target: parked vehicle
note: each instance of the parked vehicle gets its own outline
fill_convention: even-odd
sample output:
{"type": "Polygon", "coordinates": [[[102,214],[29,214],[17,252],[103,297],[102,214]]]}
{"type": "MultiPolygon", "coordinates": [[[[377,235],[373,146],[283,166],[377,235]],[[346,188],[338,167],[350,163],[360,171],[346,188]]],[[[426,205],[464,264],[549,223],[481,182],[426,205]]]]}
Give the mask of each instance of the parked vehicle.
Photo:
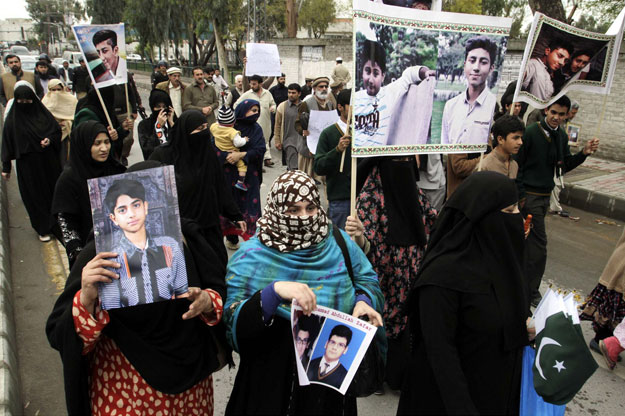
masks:
{"type": "Polygon", "coordinates": [[[127,54],[127,60],[130,61],[142,61],[142,57],[138,54],[127,54]]]}
{"type": "Polygon", "coordinates": [[[68,61],[71,68],[73,68],[79,66],[79,60],[82,56],[81,52],[73,51],[64,51],[61,60],[66,60],[68,61]]]}

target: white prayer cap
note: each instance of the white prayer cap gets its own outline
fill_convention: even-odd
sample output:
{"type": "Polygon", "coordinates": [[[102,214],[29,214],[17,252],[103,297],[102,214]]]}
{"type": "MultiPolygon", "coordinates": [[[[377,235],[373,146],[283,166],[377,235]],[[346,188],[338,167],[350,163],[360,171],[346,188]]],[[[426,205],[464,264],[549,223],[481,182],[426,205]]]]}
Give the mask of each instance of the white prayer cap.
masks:
{"type": "Polygon", "coordinates": [[[167,75],[175,74],[176,73],[181,74],[181,69],[177,67],[171,67],[166,70],[167,75]]]}
{"type": "Polygon", "coordinates": [[[339,57],[336,58],[336,61],[341,61],[342,63],[343,59],[343,58],[339,56],[339,57]]]}

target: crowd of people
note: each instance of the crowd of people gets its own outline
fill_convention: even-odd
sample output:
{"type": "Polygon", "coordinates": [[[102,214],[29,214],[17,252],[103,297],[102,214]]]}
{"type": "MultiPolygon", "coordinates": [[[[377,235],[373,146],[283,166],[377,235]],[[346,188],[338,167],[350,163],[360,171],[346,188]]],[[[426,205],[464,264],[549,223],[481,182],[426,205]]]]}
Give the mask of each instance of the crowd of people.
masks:
{"type": "MultiPolygon", "coordinates": [[[[236,76],[232,87],[215,68],[193,67],[191,84],[181,81],[182,70],[160,61],[150,79],[149,114],[136,128],[144,161],[127,168],[135,118],[142,105],[136,87],[127,104],[123,87],[89,88],[89,76],[83,62],[76,69],[62,68],[56,76],[42,59],[35,75],[21,70],[19,57],[9,55],[0,91],[6,109],[1,151],[3,179],[9,180],[14,159],[19,189],[33,228],[44,243],[54,236],[64,245],[71,268],[64,291],[58,299],[45,327],[51,346],[61,352],[68,414],[171,414],[213,414],[213,373],[231,363],[233,349],[241,358],[225,414],[357,414],[356,397],[319,385],[299,386],[289,303],[295,298],[307,316],[320,304],[383,326],[386,388],[401,392],[398,414],[516,414],[519,408],[522,348],[533,339],[527,320],[540,298],[539,286],[546,266],[547,238],[545,219],[563,174],[582,164],[598,147],[599,139],[591,139],[572,155],[564,126],[580,108],[564,95],[526,124],[522,106],[512,101],[509,87],[492,124],[489,153],[351,158],[351,75],[338,56],[330,78],[321,74],[301,85],[281,77],[236,76]],[[98,285],[121,279],[118,253],[96,252],[87,180],[127,172],[133,172],[165,165],[174,166],[189,292],[170,301],[117,309],[102,308],[98,285]],[[314,154],[307,144],[311,111],[337,111],[338,121],[322,131],[314,154]],[[260,191],[266,169],[278,169],[270,151],[272,143],[281,154],[284,170],[270,186],[266,204],[262,207],[260,191]],[[356,184],[356,206],[351,208],[352,178],[356,184]],[[533,228],[525,232],[523,223],[530,214],[533,228]],[[350,177],[354,162],[357,178],[350,177]]],[[[592,321],[597,335],[590,346],[603,353],[613,368],[622,349],[625,312],[623,263],[623,237],[581,315],[592,321]]],[[[415,80],[430,76],[426,68],[415,67],[415,80]]],[[[379,383],[376,394],[385,393],[385,384],[379,383]]]]}

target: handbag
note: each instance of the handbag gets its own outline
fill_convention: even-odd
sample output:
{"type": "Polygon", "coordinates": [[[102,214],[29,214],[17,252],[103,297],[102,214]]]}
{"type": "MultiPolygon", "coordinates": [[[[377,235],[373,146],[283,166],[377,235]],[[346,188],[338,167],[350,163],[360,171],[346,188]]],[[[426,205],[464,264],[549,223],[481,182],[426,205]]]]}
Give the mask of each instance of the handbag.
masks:
{"type": "MultiPolygon", "coordinates": [[[[385,360],[380,349],[379,343],[385,344],[385,332],[382,327],[377,330],[375,337],[368,348],[361,362],[347,391],[347,395],[358,397],[367,397],[374,393],[382,384],[384,380],[385,360]]],[[[333,226],[333,235],[343,255],[348,273],[354,285],[354,276],[350,257],[346,243],[338,227],[333,226]]],[[[359,317],[359,319],[367,320],[366,316],[363,318],[359,317]]]]}

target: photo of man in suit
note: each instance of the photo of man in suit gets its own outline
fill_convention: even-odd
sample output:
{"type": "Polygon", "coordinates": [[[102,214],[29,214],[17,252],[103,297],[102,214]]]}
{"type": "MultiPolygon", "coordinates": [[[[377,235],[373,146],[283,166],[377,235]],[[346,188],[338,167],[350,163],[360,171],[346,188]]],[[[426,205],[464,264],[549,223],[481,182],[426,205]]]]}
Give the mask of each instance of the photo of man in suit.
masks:
{"type": "Polygon", "coordinates": [[[324,383],[339,389],[348,371],[340,362],[340,357],[347,353],[352,336],[352,332],[350,328],[344,325],[340,324],[332,328],[328,340],[325,344],[325,350],[324,355],[315,359],[311,360],[307,372],[308,379],[312,382],[314,381],[324,383]]]}

